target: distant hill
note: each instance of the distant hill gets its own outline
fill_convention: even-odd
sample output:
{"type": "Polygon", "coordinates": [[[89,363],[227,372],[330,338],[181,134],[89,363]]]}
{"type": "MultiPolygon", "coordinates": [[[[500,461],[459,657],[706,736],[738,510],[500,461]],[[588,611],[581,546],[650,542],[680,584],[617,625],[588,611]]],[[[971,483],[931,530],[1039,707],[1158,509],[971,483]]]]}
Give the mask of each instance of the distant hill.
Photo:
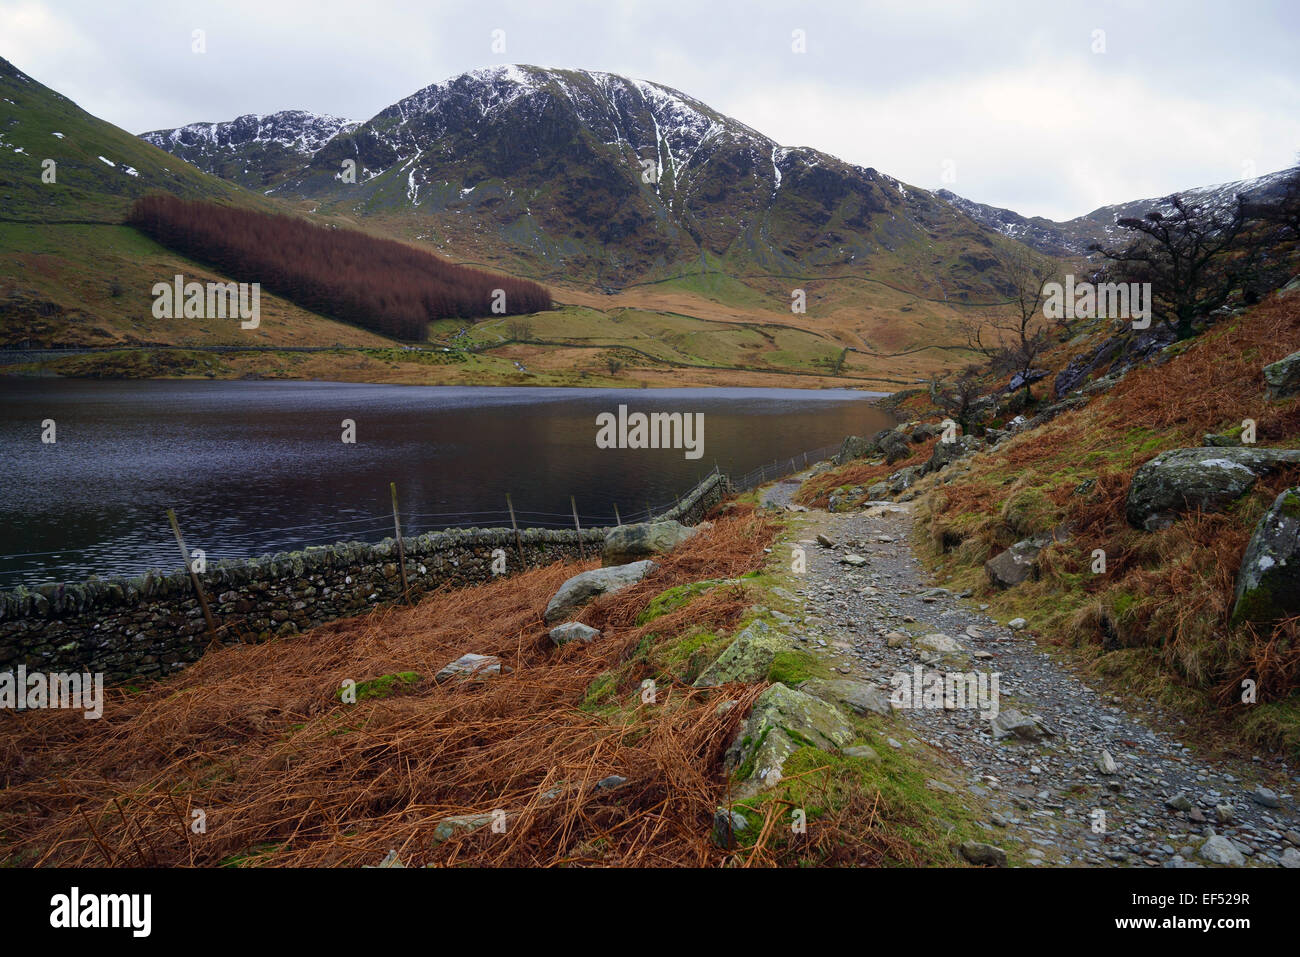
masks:
{"type": "MultiPolygon", "coordinates": [[[[1164,197],[1141,199],[1101,207],[1088,214],[1061,223],[1039,217],[1025,217],[1011,210],[973,202],[947,190],[939,190],[936,194],[964,212],[967,216],[1007,237],[1023,243],[1051,256],[1062,257],[1086,255],[1090,245],[1097,243],[1106,246],[1122,244],[1125,230],[1115,225],[1119,218],[1139,218],[1153,210],[1168,208],[1164,197]]],[[[1180,191],[1180,195],[1193,203],[1221,207],[1232,202],[1238,193],[1256,202],[1278,198],[1286,180],[1298,172],[1295,168],[1253,178],[1180,191]]]]}

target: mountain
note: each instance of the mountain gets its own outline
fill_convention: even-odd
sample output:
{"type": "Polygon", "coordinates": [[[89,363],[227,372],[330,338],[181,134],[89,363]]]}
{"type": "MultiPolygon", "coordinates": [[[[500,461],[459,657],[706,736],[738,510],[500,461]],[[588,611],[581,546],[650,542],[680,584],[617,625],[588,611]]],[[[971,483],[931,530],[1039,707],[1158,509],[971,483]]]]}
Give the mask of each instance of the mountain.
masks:
{"type": "MultiPolygon", "coordinates": [[[[547,278],[569,278],[617,288],[629,283],[705,271],[797,277],[864,274],[935,299],[963,301],[998,298],[989,251],[1000,243],[950,204],[873,169],[856,166],[811,148],[783,146],[690,96],[660,84],[605,73],[524,66],[479,70],[424,88],[356,126],[341,124],[336,135],[291,170],[280,153],[264,168],[251,167],[248,146],[223,124],[146,137],[211,172],[245,182],[270,183],[269,194],[285,200],[311,200],[321,214],[374,220],[389,232],[434,244],[457,255],[547,278]],[[348,160],[355,164],[355,183],[345,182],[348,160]]],[[[296,140],[297,125],[287,123],[279,138],[296,140]]]]}
{"type": "Polygon", "coordinates": [[[183,127],[147,132],[141,138],[208,172],[253,189],[263,189],[299,168],[334,137],[358,126],[356,122],[330,116],[322,116],[299,110],[287,110],[268,115],[248,114],[227,122],[191,124],[183,127]]]}
{"type": "Polygon", "coordinates": [[[29,77],[6,60],[0,58],[0,193],[5,201],[0,217],[8,221],[41,222],[76,220],[82,222],[120,222],[133,199],[147,192],[163,190],[188,198],[231,199],[243,192],[220,178],[207,175],[121,129],[86,113],[70,100],[29,77]],[[42,181],[47,160],[53,160],[53,182],[42,181]]]}
{"type": "MultiPolygon", "coordinates": [[[[1153,210],[1168,210],[1167,197],[1149,198],[1105,206],[1069,221],[1057,222],[1041,217],[1025,217],[1011,210],[973,202],[947,190],[939,190],[936,194],[979,223],[1007,237],[1023,243],[1051,256],[1064,257],[1087,255],[1090,244],[1117,245],[1124,243],[1126,231],[1116,225],[1117,219],[1138,218],[1153,210]]],[[[1228,207],[1239,193],[1256,202],[1270,201],[1280,197],[1286,180],[1295,175],[1300,167],[1252,178],[1182,191],[1178,194],[1190,202],[1218,209],[1228,207]]]]}

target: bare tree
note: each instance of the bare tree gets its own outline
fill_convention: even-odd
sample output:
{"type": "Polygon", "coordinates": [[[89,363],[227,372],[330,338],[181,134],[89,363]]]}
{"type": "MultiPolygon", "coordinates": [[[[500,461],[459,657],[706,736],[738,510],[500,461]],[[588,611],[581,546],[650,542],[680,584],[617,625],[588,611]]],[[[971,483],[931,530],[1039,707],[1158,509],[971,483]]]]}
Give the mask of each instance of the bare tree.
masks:
{"type": "Polygon", "coordinates": [[[533,335],[533,328],[531,322],[525,319],[513,319],[507,323],[507,330],[510,338],[515,341],[523,342],[532,339],[533,335]]]}
{"type": "MultiPolygon", "coordinates": [[[[1050,343],[1045,327],[1047,321],[1043,314],[1045,288],[1058,272],[1054,264],[1025,246],[1017,245],[1005,248],[996,253],[998,278],[1010,294],[1010,310],[1005,317],[992,320],[987,331],[977,328],[973,342],[977,344],[989,343],[987,354],[991,359],[995,369],[1021,373],[1026,401],[1032,398],[1028,373],[1050,343]]],[[[1070,333],[1069,324],[1061,322],[1065,332],[1070,333]]]]}
{"type": "Polygon", "coordinates": [[[1195,321],[1225,304],[1232,292],[1244,283],[1256,266],[1260,232],[1247,230],[1251,220],[1242,196],[1238,195],[1230,210],[1219,210],[1188,202],[1176,194],[1163,201],[1172,208],[1167,214],[1154,209],[1141,218],[1121,218],[1116,224],[1136,235],[1129,245],[1121,249],[1106,249],[1095,243],[1091,248],[1113,263],[1122,280],[1151,283],[1152,312],[1181,339],[1191,338],[1195,321]]]}
{"type": "Polygon", "coordinates": [[[961,426],[963,434],[968,434],[984,415],[978,408],[979,401],[982,397],[982,388],[977,367],[969,366],[961,372],[952,383],[940,385],[936,377],[931,380],[930,394],[933,401],[961,426]]]}

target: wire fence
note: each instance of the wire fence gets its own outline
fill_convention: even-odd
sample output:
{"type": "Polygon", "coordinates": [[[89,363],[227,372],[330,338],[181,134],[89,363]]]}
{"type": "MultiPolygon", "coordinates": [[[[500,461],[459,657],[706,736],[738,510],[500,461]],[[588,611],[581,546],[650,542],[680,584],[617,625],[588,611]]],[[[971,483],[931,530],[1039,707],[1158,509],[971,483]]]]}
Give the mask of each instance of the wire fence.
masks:
{"type": "Polygon", "coordinates": [[[783,458],[758,467],[738,477],[731,477],[730,483],[735,492],[747,491],[768,482],[794,474],[838,452],[840,445],[836,444],[805,452],[787,459],[783,458]]]}

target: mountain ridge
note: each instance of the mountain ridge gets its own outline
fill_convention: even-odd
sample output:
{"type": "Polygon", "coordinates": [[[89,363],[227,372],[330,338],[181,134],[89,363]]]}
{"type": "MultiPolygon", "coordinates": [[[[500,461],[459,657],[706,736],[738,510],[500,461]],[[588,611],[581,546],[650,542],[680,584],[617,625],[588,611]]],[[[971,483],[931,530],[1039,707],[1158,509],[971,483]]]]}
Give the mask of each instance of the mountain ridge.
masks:
{"type": "MultiPolygon", "coordinates": [[[[681,91],[659,83],[597,71],[544,68],[524,64],[486,68],[428,85],[334,136],[297,169],[279,168],[267,177],[266,192],[287,201],[311,201],[319,213],[379,220],[387,230],[497,266],[551,279],[561,276],[618,289],[632,281],[703,271],[838,274],[868,272],[932,296],[965,300],[996,297],[987,252],[999,245],[963,213],[932,195],[869,167],[858,166],[808,147],[787,147],[681,91]],[[355,163],[355,184],[344,181],[347,161],[355,163]]],[[[221,171],[215,157],[194,158],[209,172],[221,171]]]]}
{"type": "Polygon", "coordinates": [[[1169,197],[1178,195],[1191,202],[1220,208],[1239,194],[1256,201],[1276,198],[1289,177],[1294,176],[1300,167],[1293,167],[1260,176],[1176,191],[1159,197],[1150,197],[1106,205],[1067,221],[1055,221],[1042,217],[1028,217],[1009,209],[976,202],[945,189],[937,190],[936,194],[961,210],[973,219],[1009,238],[1022,242],[1049,255],[1063,257],[1087,255],[1090,244],[1115,245],[1121,243],[1125,231],[1115,223],[1120,218],[1139,218],[1153,210],[1169,210],[1169,197]]]}

